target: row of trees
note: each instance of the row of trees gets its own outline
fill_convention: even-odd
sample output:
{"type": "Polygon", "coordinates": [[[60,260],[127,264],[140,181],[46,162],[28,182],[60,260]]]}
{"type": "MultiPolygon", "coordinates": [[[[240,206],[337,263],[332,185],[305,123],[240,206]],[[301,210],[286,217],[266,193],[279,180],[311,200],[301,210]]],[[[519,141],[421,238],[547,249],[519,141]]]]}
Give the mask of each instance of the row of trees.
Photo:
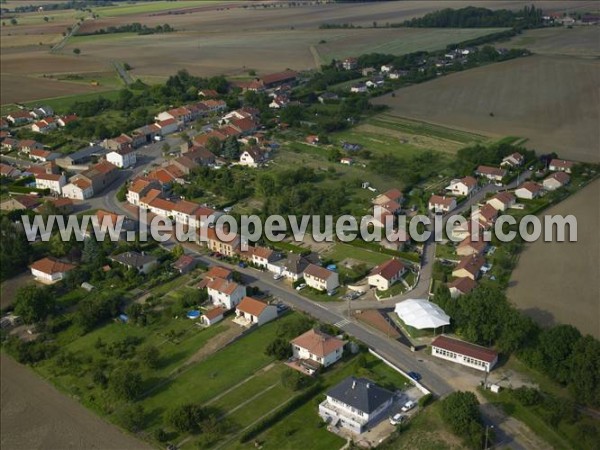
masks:
{"type": "Polygon", "coordinates": [[[149,27],[138,22],[119,26],[112,26],[96,30],[92,32],[79,32],[76,34],[81,36],[90,35],[96,35],[120,33],[136,33],[140,35],[144,35],[166,33],[173,32],[176,30],[168,24],[158,25],[154,27],[149,27]]]}
{"type": "Polygon", "coordinates": [[[532,5],[529,7],[525,6],[522,10],[516,11],[504,10],[491,10],[486,8],[474,7],[471,6],[459,9],[454,9],[448,8],[430,13],[420,18],[413,18],[402,23],[403,26],[412,27],[421,27],[430,28],[434,27],[453,28],[475,28],[498,27],[535,28],[539,27],[543,25],[543,17],[542,10],[532,5]]]}

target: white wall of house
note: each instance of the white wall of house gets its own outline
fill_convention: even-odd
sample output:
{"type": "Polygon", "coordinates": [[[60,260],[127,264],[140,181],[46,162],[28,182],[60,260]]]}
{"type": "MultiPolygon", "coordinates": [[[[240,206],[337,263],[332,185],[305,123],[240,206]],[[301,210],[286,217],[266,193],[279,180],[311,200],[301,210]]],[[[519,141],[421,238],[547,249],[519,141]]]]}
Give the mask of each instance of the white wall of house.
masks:
{"type": "Polygon", "coordinates": [[[432,355],[437,357],[443,359],[467,366],[478,370],[485,371],[489,372],[496,363],[498,358],[491,363],[474,358],[464,355],[453,352],[434,346],[432,346],[432,355]]]}
{"type": "Polygon", "coordinates": [[[462,182],[456,182],[458,183],[453,183],[449,185],[447,190],[451,192],[454,195],[463,196],[467,196],[472,190],[467,185],[462,182]]]}
{"type": "Polygon", "coordinates": [[[92,186],[84,190],[73,184],[69,183],[62,187],[62,195],[68,198],[80,200],[84,200],[93,197],[93,191],[92,186]]]}
{"type": "Polygon", "coordinates": [[[46,273],[32,268],[31,271],[32,275],[38,280],[42,282],[47,284],[54,283],[64,278],[64,272],[58,272],[51,274],[46,273]]]}
{"type": "Polygon", "coordinates": [[[292,345],[293,355],[295,358],[302,359],[308,359],[316,362],[326,367],[330,366],[341,358],[343,354],[343,346],[323,357],[320,357],[316,355],[311,353],[306,349],[297,345],[292,345]]]}
{"type": "Polygon", "coordinates": [[[507,204],[504,203],[498,199],[494,198],[493,198],[487,201],[488,205],[489,204],[497,210],[504,211],[509,208],[514,204],[514,201],[510,202],[507,204]]]}
{"type": "Polygon", "coordinates": [[[384,403],[378,408],[370,414],[365,413],[354,408],[331,397],[327,396],[326,400],[319,405],[319,415],[324,418],[330,417],[339,419],[341,426],[350,430],[358,434],[363,432],[366,424],[377,420],[389,409],[393,402],[393,398],[384,403]]]}
{"type": "Polygon", "coordinates": [[[518,198],[531,200],[539,196],[541,194],[538,192],[534,193],[528,190],[529,189],[520,188],[515,190],[515,196],[518,198]]]}
{"type": "Polygon", "coordinates": [[[36,188],[41,189],[49,189],[54,192],[60,195],[62,194],[62,189],[66,184],[66,180],[63,174],[58,180],[51,180],[39,178],[36,178],[36,188]]]}
{"type": "Polygon", "coordinates": [[[127,168],[135,165],[137,160],[135,152],[130,152],[123,154],[114,151],[107,154],[106,157],[107,161],[111,163],[120,168],[127,168]]]}
{"type": "Polygon", "coordinates": [[[375,287],[379,290],[383,291],[387,290],[395,283],[400,280],[405,272],[405,269],[395,275],[389,280],[379,274],[368,276],[368,284],[375,287]]]}
{"type": "Polygon", "coordinates": [[[207,289],[209,297],[215,306],[221,306],[229,310],[235,308],[241,301],[246,294],[246,288],[243,286],[238,286],[231,295],[226,294],[222,292],[209,288],[207,289]]]}
{"type": "Polygon", "coordinates": [[[326,279],[317,278],[305,273],[304,278],[308,286],[321,291],[329,291],[334,289],[339,286],[339,275],[335,272],[331,272],[330,276],[326,279]]]}
{"type": "Polygon", "coordinates": [[[544,189],[552,191],[560,188],[563,187],[563,184],[556,180],[552,178],[550,178],[543,181],[543,185],[544,189]]]}
{"type": "Polygon", "coordinates": [[[239,317],[241,316],[252,324],[260,326],[277,318],[277,308],[272,305],[268,305],[258,316],[250,314],[246,312],[237,310],[235,314],[239,317]]]}

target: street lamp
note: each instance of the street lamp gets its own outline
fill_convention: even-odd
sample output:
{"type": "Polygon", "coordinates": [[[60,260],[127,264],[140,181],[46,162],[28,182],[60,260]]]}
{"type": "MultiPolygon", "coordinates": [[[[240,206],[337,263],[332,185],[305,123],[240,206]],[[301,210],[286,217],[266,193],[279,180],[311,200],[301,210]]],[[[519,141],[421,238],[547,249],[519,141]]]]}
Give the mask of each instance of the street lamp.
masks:
{"type": "Polygon", "coordinates": [[[494,429],[494,426],[492,425],[486,425],[485,432],[485,441],[484,450],[487,450],[488,446],[488,437],[489,429],[494,429]]]}

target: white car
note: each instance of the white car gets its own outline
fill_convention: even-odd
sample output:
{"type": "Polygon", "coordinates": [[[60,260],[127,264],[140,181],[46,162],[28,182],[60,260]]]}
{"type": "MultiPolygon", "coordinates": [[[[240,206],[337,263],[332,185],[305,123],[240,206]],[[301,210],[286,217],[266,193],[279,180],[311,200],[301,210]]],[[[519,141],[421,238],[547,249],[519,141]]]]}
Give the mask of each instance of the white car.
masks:
{"type": "Polygon", "coordinates": [[[278,280],[282,278],[283,278],[283,274],[274,274],[273,277],[274,280],[278,280]]]}
{"type": "Polygon", "coordinates": [[[391,417],[390,418],[390,424],[393,425],[397,425],[402,423],[406,418],[407,417],[399,413],[391,417]]]}
{"type": "Polygon", "coordinates": [[[412,401],[407,401],[401,409],[402,412],[407,412],[414,408],[416,405],[416,403],[415,402],[411,400],[412,401]]]}
{"type": "Polygon", "coordinates": [[[303,289],[307,286],[306,283],[302,283],[296,287],[297,292],[298,291],[301,291],[303,289]]]}

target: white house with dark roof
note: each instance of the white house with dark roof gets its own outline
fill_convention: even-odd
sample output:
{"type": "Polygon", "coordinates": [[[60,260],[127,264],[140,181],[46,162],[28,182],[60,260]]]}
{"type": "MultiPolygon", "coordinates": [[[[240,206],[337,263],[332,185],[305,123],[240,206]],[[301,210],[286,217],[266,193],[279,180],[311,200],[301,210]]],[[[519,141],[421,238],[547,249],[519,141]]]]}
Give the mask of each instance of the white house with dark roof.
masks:
{"type": "Polygon", "coordinates": [[[381,291],[387,290],[394,284],[401,279],[406,272],[406,268],[404,264],[397,259],[393,258],[379,265],[372,270],[368,277],[368,285],[374,287],[381,291]]]}
{"type": "Polygon", "coordinates": [[[517,167],[521,166],[524,162],[525,160],[524,156],[517,152],[514,153],[503,158],[503,159],[500,165],[502,167],[506,166],[509,167],[517,167]]]}
{"type": "Polygon", "coordinates": [[[319,416],[331,427],[345,429],[356,434],[360,434],[375,425],[387,416],[394,401],[394,393],[379,386],[370,380],[351,376],[347,378],[327,392],[326,398],[319,406],[319,416]]]}
{"type": "Polygon", "coordinates": [[[143,252],[141,253],[132,251],[113,256],[109,258],[115,262],[130,268],[135,268],[140,273],[147,274],[158,265],[158,260],[155,256],[149,255],[143,252]]]}
{"type": "Polygon", "coordinates": [[[316,265],[314,264],[309,264],[304,271],[304,277],[305,281],[308,286],[320,291],[331,291],[339,286],[339,278],[338,273],[316,265]]]}

